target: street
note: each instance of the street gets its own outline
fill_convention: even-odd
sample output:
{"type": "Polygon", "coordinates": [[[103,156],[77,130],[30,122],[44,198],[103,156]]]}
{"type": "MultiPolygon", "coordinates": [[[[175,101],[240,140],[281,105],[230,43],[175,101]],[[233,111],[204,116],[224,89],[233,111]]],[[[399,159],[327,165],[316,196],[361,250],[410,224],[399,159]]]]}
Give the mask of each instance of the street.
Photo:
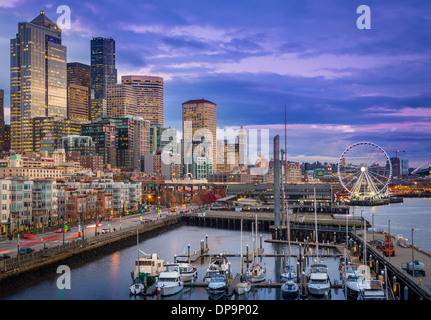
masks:
{"type": "Polygon", "coordinates": [[[110,232],[115,232],[114,229],[118,230],[140,224],[146,221],[151,220],[161,219],[166,216],[180,214],[181,210],[197,210],[198,207],[191,205],[187,205],[185,209],[178,209],[174,212],[171,212],[170,209],[164,209],[158,214],[157,209],[153,209],[143,214],[136,214],[113,218],[109,221],[105,220],[101,221],[96,228],[96,221],[86,221],[84,224],[84,231],[82,235],[82,228],[78,225],[73,225],[67,233],[59,233],[55,231],[62,228],[60,228],[35,234],[28,234],[22,233],[19,238],[16,237],[11,240],[9,240],[4,236],[0,242],[0,254],[6,254],[12,257],[16,257],[19,249],[20,248],[28,247],[36,251],[43,249],[45,247],[51,247],[74,241],[79,238],[85,237],[87,239],[97,236],[97,233],[101,234],[105,231],[110,232]]]}

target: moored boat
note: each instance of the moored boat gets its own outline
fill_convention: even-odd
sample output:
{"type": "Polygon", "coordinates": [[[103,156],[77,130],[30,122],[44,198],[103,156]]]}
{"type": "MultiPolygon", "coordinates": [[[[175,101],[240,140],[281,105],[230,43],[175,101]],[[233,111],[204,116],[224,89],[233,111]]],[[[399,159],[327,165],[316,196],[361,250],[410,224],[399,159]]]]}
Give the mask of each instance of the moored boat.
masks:
{"type": "Polygon", "coordinates": [[[257,282],[261,282],[265,280],[267,271],[266,266],[263,266],[257,263],[258,264],[255,264],[248,269],[246,273],[247,280],[253,283],[257,282]]]}
{"type": "Polygon", "coordinates": [[[177,270],[173,270],[171,271],[165,271],[161,272],[157,283],[157,289],[163,297],[164,296],[168,296],[173,295],[180,292],[183,288],[184,287],[184,283],[185,282],[181,281],[180,272],[177,270]]]}
{"type": "Polygon", "coordinates": [[[227,279],[226,274],[222,273],[217,273],[219,274],[214,274],[211,278],[208,283],[207,290],[209,295],[211,299],[219,299],[225,295],[226,294],[227,286],[227,279]]]}
{"type": "Polygon", "coordinates": [[[133,282],[135,284],[139,283],[143,285],[150,286],[156,282],[161,272],[165,270],[164,264],[164,260],[159,259],[156,253],[150,254],[152,255],[145,254],[141,257],[135,260],[135,270],[132,272],[133,282]]]}
{"type": "Polygon", "coordinates": [[[327,269],[327,266],[323,264],[315,264],[310,267],[310,272],[308,278],[308,290],[309,294],[316,296],[320,296],[329,295],[331,287],[327,269]]]}
{"type": "Polygon", "coordinates": [[[228,272],[229,268],[229,263],[226,257],[222,256],[215,256],[217,257],[212,257],[209,265],[207,269],[206,274],[204,277],[204,282],[209,282],[213,276],[213,275],[220,274],[224,274],[228,272]]]}
{"type": "Polygon", "coordinates": [[[299,296],[299,286],[295,281],[288,279],[290,280],[288,280],[282,284],[281,289],[282,295],[287,298],[298,298],[299,296]]]}
{"type": "Polygon", "coordinates": [[[246,293],[250,292],[251,288],[251,284],[249,281],[245,280],[244,281],[237,283],[234,288],[236,294],[241,295],[245,294],[246,293]]]}

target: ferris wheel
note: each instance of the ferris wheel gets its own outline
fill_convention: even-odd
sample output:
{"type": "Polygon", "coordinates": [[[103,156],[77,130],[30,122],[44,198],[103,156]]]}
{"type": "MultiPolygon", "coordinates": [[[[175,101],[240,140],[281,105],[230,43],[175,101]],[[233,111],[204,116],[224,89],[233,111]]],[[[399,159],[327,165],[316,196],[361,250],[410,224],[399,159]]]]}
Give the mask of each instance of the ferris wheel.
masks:
{"type": "Polygon", "coordinates": [[[392,167],[391,162],[386,152],[379,146],[370,142],[359,142],[350,146],[344,151],[339,160],[338,167],[338,177],[343,187],[350,195],[350,199],[378,199],[387,194],[387,188],[392,177],[392,167]]]}

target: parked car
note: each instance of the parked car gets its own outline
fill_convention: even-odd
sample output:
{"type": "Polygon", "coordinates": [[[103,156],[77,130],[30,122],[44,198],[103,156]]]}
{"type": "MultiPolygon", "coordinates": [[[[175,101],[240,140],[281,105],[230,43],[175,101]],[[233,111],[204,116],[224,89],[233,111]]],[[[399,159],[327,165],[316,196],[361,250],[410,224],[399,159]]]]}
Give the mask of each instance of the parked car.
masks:
{"type": "Polygon", "coordinates": [[[35,251],[34,250],[34,249],[26,247],[24,248],[20,248],[19,251],[19,255],[24,255],[29,254],[35,251]]]}
{"type": "Polygon", "coordinates": [[[5,254],[0,254],[0,260],[10,259],[11,257],[9,255],[5,254]]]}

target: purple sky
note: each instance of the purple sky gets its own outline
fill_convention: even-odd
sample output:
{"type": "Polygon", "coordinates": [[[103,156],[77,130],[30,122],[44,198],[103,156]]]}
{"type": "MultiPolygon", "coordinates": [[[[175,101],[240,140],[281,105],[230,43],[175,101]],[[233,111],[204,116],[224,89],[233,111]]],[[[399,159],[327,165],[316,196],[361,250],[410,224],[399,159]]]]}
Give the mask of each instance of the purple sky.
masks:
{"type": "MultiPolygon", "coordinates": [[[[401,156],[410,160],[412,168],[431,160],[431,34],[431,1],[368,0],[364,1],[346,0],[317,1],[313,0],[207,1],[186,0],[132,1],[36,1],[0,0],[0,88],[5,89],[5,107],[9,108],[9,41],[16,35],[18,22],[32,20],[42,9],[54,23],[59,15],[56,11],[59,5],[68,5],[71,9],[71,29],[63,31],[63,43],[68,48],[68,62],[90,63],[90,39],[94,36],[115,38],[117,50],[117,67],[119,76],[132,74],[164,76],[165,124],[181,131],[181,104],[190,99],[205,98],[217,104],[218,110],[217,122],[220,129],[237,128],[242,124],[247,128],[270,129],[271,142],[274,135],[279,134],[284,147],[284,106],[287,106],[287,141],[289,159],[299,161],[336,161],[348,146],[358,141],[369,141],[378,144],[392,157],[395,149],[406,150],[401,156]],[[359,30],[356,25],[358,5],[368,5],[371,10],[371,30],[359,30]]],[[[5,110],[8,123],[10,110],[5,110]]]]}

